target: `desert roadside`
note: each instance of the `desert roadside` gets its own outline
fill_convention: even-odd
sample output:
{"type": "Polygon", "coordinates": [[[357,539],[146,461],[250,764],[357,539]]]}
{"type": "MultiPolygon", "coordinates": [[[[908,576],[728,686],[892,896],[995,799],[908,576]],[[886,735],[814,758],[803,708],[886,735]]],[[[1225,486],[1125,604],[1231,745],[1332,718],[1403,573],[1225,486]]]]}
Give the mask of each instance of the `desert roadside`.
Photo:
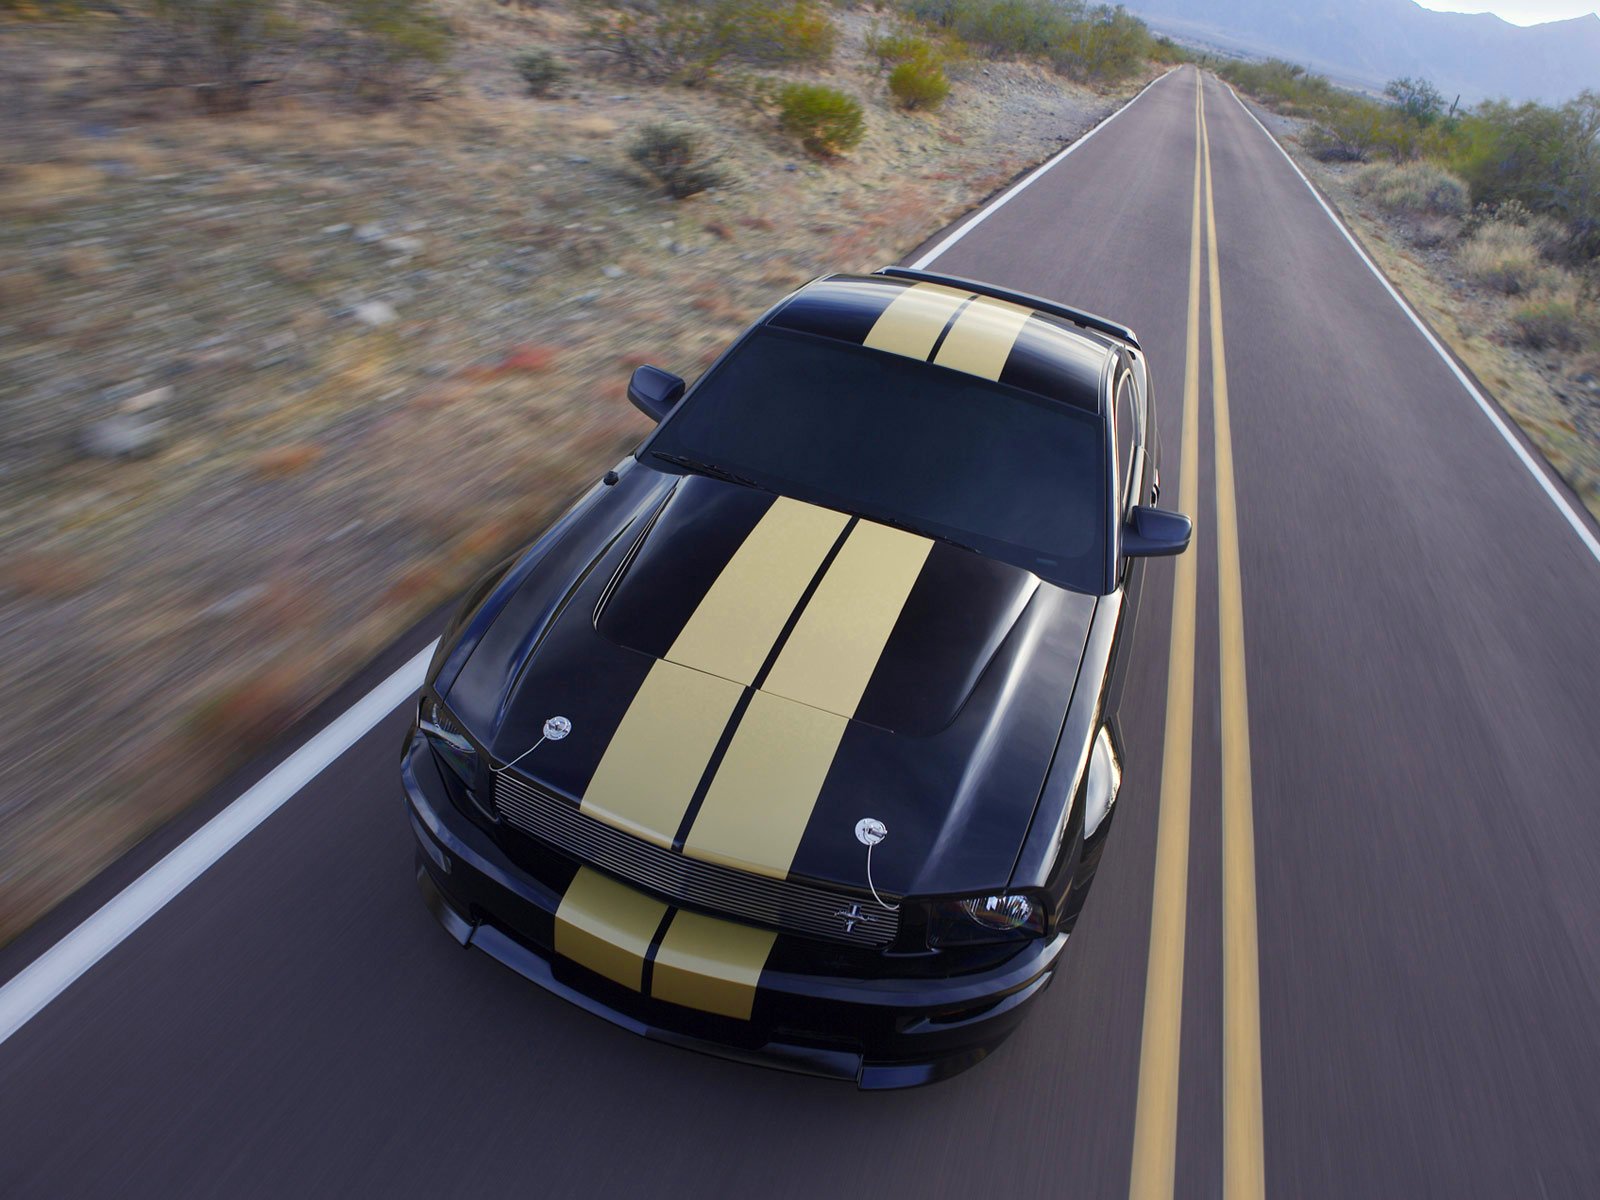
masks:
{"type": "Polygon", "coordinates": [[[1476,214],[1466,210],[1443,212],[1385,202],[1383,184],[1396,168],[1388,163],[1326,162],[1307,151],[1304,141],[1312,123],[1246,99],[1254,113],[1337,210],[1375,262],[1523,432],[1594,517],[1600,521],[1600,343],[1586,327],[1566,335],[1574,340],[1544,337],[1525,325],[1527,312],[1538,310],[1542,291],[1572,290],[1553,265],[1534,262],[1527,273],[1552,277],[1546,285],[1535,279],[1511,293],[1474,274],[1471,248],[1476,214]]]}
{"type": "Polygon", "coordinates": [[[1037,63],[972,60],[952,69],[953,92],[939,111],[905,111],[888,103],[882,68],[866,50],[876,17],[861,9],[836,13],[841,42],[830,65],[802,73],[862,99],[867,135],[846,158],[809,157],[755,105],[727,91],[660,85],[590,67],[576,55],[586,18],[562,4],[533,8],[445,2],[456,36],[448,72],[428,103],[349,114],[292,93],[223,120],[174,109],[171,97],[103,86],[116,67],[110,41],[82,23],[8,26],[0,40],[0,74],[21,117],[0,151],[0,652],[8,670],[0,715],[0,944],[294,723],[389,642],[534,533],[647,430],[623,398],[628,371],[646,360],[693,377],[754,315],[810,276],[889,263],[1111,113],[1160,69],[1101,90],[1073,84],[1037,63]],[[626,150],[642,126],[662,121],[695,127],[718,157],[726,184],[679,202],[638,172],[626,150]],[[550,49],[585,63],[548,97],[530,97],[511,62],[520,48],[550,49]]]}

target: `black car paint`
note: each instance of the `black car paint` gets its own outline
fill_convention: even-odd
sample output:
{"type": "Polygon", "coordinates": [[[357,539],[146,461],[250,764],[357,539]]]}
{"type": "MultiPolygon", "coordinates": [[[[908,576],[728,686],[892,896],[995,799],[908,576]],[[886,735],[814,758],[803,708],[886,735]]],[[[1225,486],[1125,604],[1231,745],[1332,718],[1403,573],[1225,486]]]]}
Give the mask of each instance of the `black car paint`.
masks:
{"type": "MultiPolygon", "coordinates": [[[[972,683],[943,729],[925,713],[910,720],[919,737],[870,726],[845,774],[865,782],[880,815],[891,813],[901,856],[884,855],[879,864],[885,889],[918,897],[1030,888],[1044,893],[1052,918],[1046,958],[1026,990],[1044,985],[1083,903],[1116,809],[1086,839],[1081,794],[1094,734],[1106,724],[1120,753],[1122,742],[1115,720],[1135,631],[1144,562],[1116,554],[1107,567],[1107,594],[1088,598],[1040,581],[1005,580],[996,592],[1012,601],[988,606],[978,638],[984,650],[957,664],[972,683]],[[898,784],[903,795],[948,794],[978,763],[998,761],[991,788],[967,786],[931,826],[911,803],[886,808],[883,800],[898,784]]],[[[468,724],[485,731],[488,755],[502,763],[519,755],[551,706],[543,682],[581,670],[592,682],[613,671],[630,678],[652,659],[603,635],[597,625],[630,564],[648,574],[652,554],[694,556],[695,550],[670,523],[652,548],[653,528],[677,496],[699,495],[708,510],[743,503],[738,485],[657,468],[648,461],[648,437],[633,457],[617,466],[508,569],[439,651],[434,685],[468,724]]],[[[1138,384],[1145,469],[1136,496],[1155,500],[1160,454],[1143,354],[1130,344],[1110,354],[1100,383],[1108,454],[1116,454],[1110,390],[1130,370],[1138,384]]],[[[859,888],[863,862],[853,841],[808,833],[796,861],[795,874],[859,888]]],[[[904,1050],[846,1020],[843,1027],[867,1059],[905,1063],[904,1050]]],[[[961,956],[945,952],[927,999],[950,998],[942,980],[961,977],[961,956]]],[[[855,988],[893,963],[849,967],[840,991],[856,1003],[855,988]]],[[[614,1018],[630,1009],[673,1008],[631,994],[598,1004],[614,1018]]],[[[445,842],[459,806],[432,804],[431,838],[445,842]]],[[[458,925],[494,924],[492,910],[469,899],[455,912],[458,925]]],[[[497,884],[515,893],[521,882],[510,859],[491,870],[497,884]]],[[[962,1036],[973,1046],[993,1045],[1005,1035],[977,1024],[962,1036]]],[[[469,837],[502,837],[479,812],[469,837]]],[[[420,797],[407,783],[414,820],[434,797],[420,797]]],[[[496,955],[534,978],[538,974],[507,951],[496,955]]],[[[734,1044],[720,1027],[702,1049],[734,1044]]],[[[581,795],[581,767],[570,776],[568,795],[581,795]]],[[[608,716],[596,712],[574,722],[604,725],[608,716]]],[[[840,807],[834,825],[864,814],[840,807]]],[[[527,928],[510,934],[527,952],[527,928]]],[[[899,944],[881,955],[904,958],[907,947],[899,944]]],[[[914,1071],[901,1083],[938,1077],[914,1071]]],[[[424,748],[416,741],[408,747],[408,763],[424,748]]],[[[784,1054],[755,1054],[783,1066],[784,1054]]]]}

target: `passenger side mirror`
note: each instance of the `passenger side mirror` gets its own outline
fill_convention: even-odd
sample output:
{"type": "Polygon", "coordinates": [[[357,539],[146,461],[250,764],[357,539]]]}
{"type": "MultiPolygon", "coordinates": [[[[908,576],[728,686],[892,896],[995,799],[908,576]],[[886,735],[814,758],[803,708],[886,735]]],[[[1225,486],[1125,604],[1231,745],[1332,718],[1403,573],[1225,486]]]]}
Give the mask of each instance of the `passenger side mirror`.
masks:
{"type": "Polygon", "coordinates": [[[628,385],[628,399],[640,410],[657,422],[664,418],[684,392],[686,384],[681,377],[656,367],[643,364],[635,370],[628,385]]]}
{"type": "Polygon", "coordinates": [[[1183,552],[1188,548],[1192,533],[1192,523],[1189,517],[1179,513],[1148,506],[1135,506],[1122,530],[1122,554],[1127,557],[1173,556],[1183,552]]]}

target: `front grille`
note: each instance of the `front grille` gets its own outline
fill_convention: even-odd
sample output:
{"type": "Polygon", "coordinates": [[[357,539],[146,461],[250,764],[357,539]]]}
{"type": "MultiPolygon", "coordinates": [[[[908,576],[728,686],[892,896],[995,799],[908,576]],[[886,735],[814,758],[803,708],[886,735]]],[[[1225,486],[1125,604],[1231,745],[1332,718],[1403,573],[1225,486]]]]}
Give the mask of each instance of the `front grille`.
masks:
{"type": "Polygon", "coordinates": [[[569,855],[686,905],[736,917],[750,922],[842,943],[876,947],[891,944],[898,930],[898,915],[858,896],[788,880],[773,879],[698,860],[645,841],[582,813],[575,804],[547,793],[525,779],[509,773],[496,775],[496,807],[511,826],[569,855]],[[851,929],[841,913],[858,913],[851,929]]]}

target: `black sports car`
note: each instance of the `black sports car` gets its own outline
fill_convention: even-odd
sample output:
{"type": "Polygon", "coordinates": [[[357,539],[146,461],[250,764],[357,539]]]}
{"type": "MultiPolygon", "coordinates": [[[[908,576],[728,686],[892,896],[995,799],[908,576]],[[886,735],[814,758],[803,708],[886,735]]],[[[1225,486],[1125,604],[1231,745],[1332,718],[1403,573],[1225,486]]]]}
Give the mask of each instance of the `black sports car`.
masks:
{"type": "Polygon", "coordinates": [[[1048,301],[970,281],[891,267],[870,276],[825,276],[785,298],[742,335],[692,388],[660,369],[640,367],[628,394],[660,426],[548,531],[474,587],[440,641],[401,764],[421,887],[435,915],[455,937],[607,1019],[656,1039],[884,1088],[928,1082],[970,1066],[999,1044],[1050,980],[1101,857],[1121,776],[1116,716],[1145,556],[1181,553],[1190,541],[1189,519],[1157,509],[1156,435],[1144,357],[1131,330],[1048,301]]]}

